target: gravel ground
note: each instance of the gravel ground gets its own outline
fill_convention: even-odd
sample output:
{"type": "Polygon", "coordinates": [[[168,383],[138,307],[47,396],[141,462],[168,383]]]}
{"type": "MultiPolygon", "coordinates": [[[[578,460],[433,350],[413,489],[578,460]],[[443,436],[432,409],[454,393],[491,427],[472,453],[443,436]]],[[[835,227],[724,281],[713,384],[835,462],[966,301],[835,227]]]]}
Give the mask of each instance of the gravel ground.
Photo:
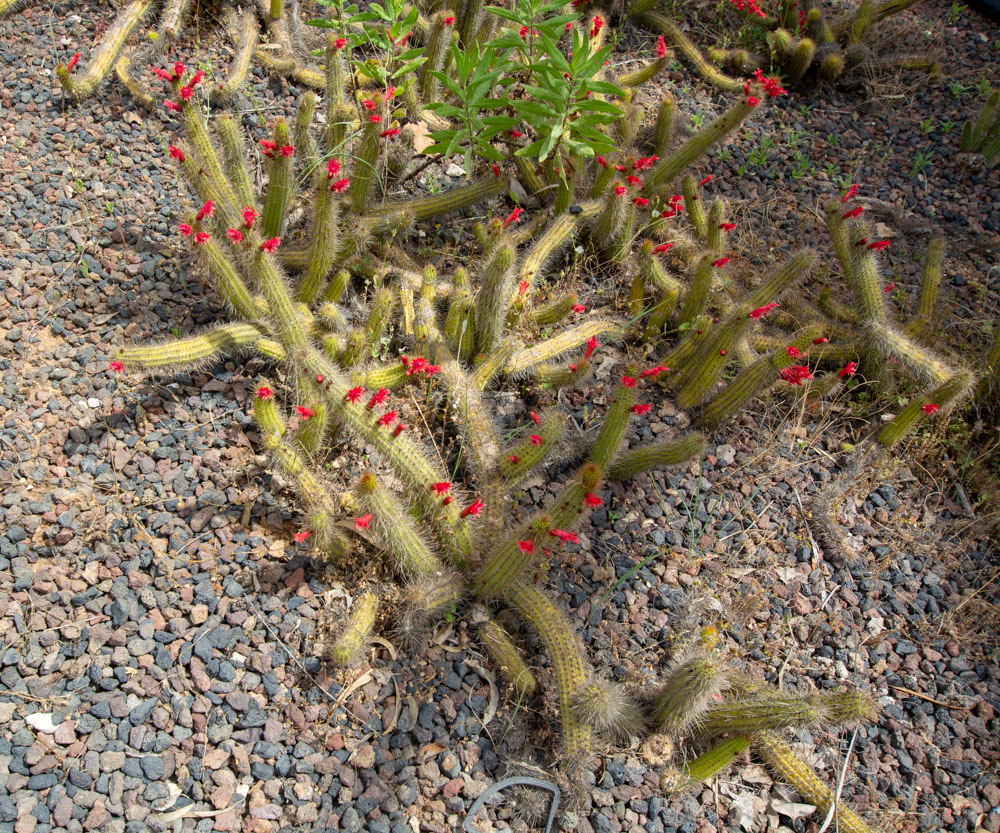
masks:
{"type": "MultiPolygon", "coordinates": [[[[289,536],[298,517],[282,485],[256,466],[248,398],[266,367],[235,363],[144,384],[113,378],[105,370],[113,346],[212,323],[218,311],[171,232],[185,197],[162,151],[176,123],[138,111],[115,85],[81,108],[64,105],[50,69],[109,19],[104,3],[35,7],[0,24],[0,207],[0,373],[0,831],[288,830],[403,831],[457,829],[473,801],[506,773],[548,766],[554,744],[553,703],[511,704],[501,682],[498,712],[483,726],[498,686],[461,624],[441,633],[419,657],[398,656],[390,642],[374,644],[370,663],[333,677],[310,656],[309,644],[322,610],[350,590],[319,571],[289,536]]],[[[548,584],[570,609],[597,666],[638,688],[651,684],[678,642],[705,624],[719,624],[743,670],[799,693],[849,684],[873,692],[883,709],[877,726],[860,730],[843,794],[862,812],[879,809],[900,830],[1000,831],[998,546],[971,524],[936,458],[910,454],[892,471],[867,473],[841,511],[847,560],[826,559],[814,544],[805,507],[841,469],[836,452],[851,434],[851,408],[843,401],[800,412],[780,402],[745,414],[714,437],[703,463],[606,487],[605,503],[548,584]]],[[[998,173],[959,169],[955,158],[962,122],[978,109],[972,84],[997,77],[997,28],[967,10],[951,25],[946,4],[935,0],[921,7],[937,39],[948,44],[943,83],[898,82],[792,96],[705,163],[740,220],[748,270],[774,250],[818,236],[817,202],[848,176],[900,234],[889,258],[900,301],[913,302],[922,266],[913,257],[936,231],[949,235],[943,340],[973,352],[985,344],[983,324],[1000,309],[998,173]],[[753,162],[767,137],[776,143],[765,164],[753,162]]],[[[818,825],[756,764],[682,796],[663,794],[658,773],[637,747],[603,756],[583,805],[561,819],[562,829],[589,832],[805,829],[818,825]]],[[[252,129],[290,106],[298,91],[258,76],[245,122],[252,129]]],[[[836,771],[845,737],[803,729],[795,740],[827,774],[836,771]]],[[[628,439],[666,438],[687,428],[689,418],[666,400],[628,439]]],[[[708,119],[720,104],[679,67],[667,80],[708,119]]],[[[480,829],[529,829],[504,803],[477,817],[480,829]]],[[[594,390],[565,402],[576,415],[605,402],[610,366],[594,390]]],[[[526,487],[525,506],[542,502],[556,488],[540,477],[526,487]]],[[[506,414],[523,422],[524,403],[511,402],[506,414]]]]}

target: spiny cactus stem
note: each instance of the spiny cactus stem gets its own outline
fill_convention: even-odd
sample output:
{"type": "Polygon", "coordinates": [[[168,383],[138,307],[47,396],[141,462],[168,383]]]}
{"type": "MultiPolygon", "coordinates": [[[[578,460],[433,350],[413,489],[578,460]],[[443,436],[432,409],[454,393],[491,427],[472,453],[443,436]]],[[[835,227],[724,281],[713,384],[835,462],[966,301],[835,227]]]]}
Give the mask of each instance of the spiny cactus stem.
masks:
{"type": "Polygon", "coordinates": [[[330,660],[337,665],[345,666],[352,663],[364,646],[373,629],[378,608],[378,596],[374,593],[365,593],[355,599],[347,626],[330,651],[330,660]]]}
{"type": "Polygon", "coordinates": [[[621,327],[618,323],[605,319],[592,319],[533,346],[519,350],[512,355],[504,367],[506,373],[514,375],[523,373],[538,365],[552,360],[559,356],[582,346],[593,337],[599,338],[605,334],[617,331],[621,327]]]}
{"type": "Polygon", "coordinates": [[[589,753],[591,744],[591,730],[574,716],[572,708],[573,697],[586,681],[587,670],[574,633],[564,614],[536,587],[519,582],[508,588],[506,598],[513,608],[538,632],[551,658],[556,677],[560,715],[562,722],[562,744],[564,753],[569,757],[589,753]]]}
{"type": "Polygon", "coordinates": [[[123,348],[116,357],[127,365],[134,364],[152,370],[171,368],[190,368],[226,352],[237,352],[252,346],[263,336],[260,328],[251,324],[229,324],[217,326],[193,337],[172,340],[159,344],[146,345],[123,348]]]}
{"type": "Polygon", "coordinates": [[[608,477],[612,479],[624,479],[653,468],[676,465],[700,455],[705,445],[705,438],[700,434],[692,433],[679,440],[662,442],[639,448],[618,456],[608,470],[608,477]]]}
{"type": "Polygon", "coordinates": [[[480,638],[489,655],[515,688],[520,698],[530,697],[535,691],[537,684],[534,676],[523,659],[520,652],[507,633],[499,624],[490,619],[480,626],[479,632],[480,638]]]}
{"type": "Polygon", "coordinates": [[[444,570],[442,564],[423,539],[410,516],[389,491],[379,484],[374,474],[369,472],[362,476],[361,494],[363,504],[373,515],[382,541],[394,560],[400,572],[412,576],[432,576],[444,570]]]}
{"type": "Polygon", "coordinates": [[[664,14],[650,10],[635,13],[630,10],[630,15],[635,17],[638,21],[667,37],[703,78],[721,90],[731,92],[742,88],[742,82],[726,76],[705,60],[696,46],[684,35],[679,26],[664,14]]]}

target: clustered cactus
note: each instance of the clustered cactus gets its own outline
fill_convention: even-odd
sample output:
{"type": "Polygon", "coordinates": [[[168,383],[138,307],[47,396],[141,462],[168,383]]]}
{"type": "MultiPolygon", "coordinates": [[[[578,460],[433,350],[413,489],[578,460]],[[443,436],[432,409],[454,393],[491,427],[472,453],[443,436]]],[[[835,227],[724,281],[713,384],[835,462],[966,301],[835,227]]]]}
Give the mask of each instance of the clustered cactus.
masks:
{"type": "Polygon", "coordinates": [[[680,26],[666,15],[655,10],[656,0],[633,0],[627,12],[639,22],[662,34],[676,47],[703,78],[722,90],[733,91],[739,89],[744,82],[724,74],[717,66],[721,66],[742,77],[756,69],[780,68],[783,80],[791,84],[802,83],[811,78],[832,82],[859,66],[884,70],[896,68],[939,75],[940,70],[936,60],[930,55],[878,55],[866,42],[873,28],[878,22],[915,4],[919,0],[865,0],[835,21],[830,21],[820,5],[797,0],[779,0],[775,15],[767,15],[754,0],[730,0],[730,6],[746,20],[765,32],[761,51],[755,52],[742,48],[711,47],[704,53],[686,36],[680,26]]]}
{"type": "Polygon", "coordinates": [[[1000,113],[997,108],[1000,104],[1000,91],[993,91],[976,119],[967,121],[963,127],[960,148],[962,153],[976,153],[981,154],[987,167],[994,167],[1000,160],[1000,113]]]}
{"type": "MultiPolygon", "coordinates": [[[[718,198],[705,207],[710,176],[697,180],[688,169],[783,88],[758,70],[723,115],[683,142],[674,136],[675,101],[666,94],[648,131],[633,91],[665,66],[666,49],[638,72],[604,78],[621,91],[609,157],[576,153],[560,168],[515,151],[522,145],[497,138],[508,154],[472,182],[442,194],[398,201],[383,196],[412,163],[399,135],[406,120],[443,120],[430,111],[451,44],[489,37],[478,0],[459,3],[453,13],[431,2],[414,9],[412,30],[391,33],[394,67],[413,41],[425,45],[424,64],[403,64],[392,84],[374,85],[345,54],[346,40],[334,33],[325,42],[322,73],[293,58],[279,0],[265,10],[282,50],[256,50],[255,21],[232,14],[227,21],[237,54],[227,79],[210,87],[213,104],[236,97],[252,55],[323,94],[305,93],[294,120],[276,119],[270,139],[259,142],[267,182],[259,195],[247,164],[246,140],[235,116],[222,111],[209,123],[200,104],[207,77],[180,64],[152,71],[169,87],[164,106],[182,122],[186,138],[168,149],[198,206],[177,226],[235,320],[168,343],[123,347],[110,367],[172,372],[238,353],[270,361],[276,383],[260,384],[252,403],[264,450],[298,496],[306,520],[295,540],[310,543],[318,558],[342,562],[354,547],[374,544],[407,587],[403,627],[414,639],[445,615],[467,614],[487,651],[521,697],[533,696],[538,683],[497,613],[505,607],[536,631],[553,663],[566,760],[586,761],[596,736],[651,732],[676,744],[711,744],[681,769],[688,781],[712,776],[752,746],[810,800],[830,794],[772,732],[791,725],[838,724],[871,718],[872,704],[860,695],[833,694],[799,699],[754,690],[723,669],[709,644],[679,658],[648,709],[601,678],[586,660],[567,616],[547,597],[538,580],[601,498],[602,483],[696,458],[706,442],[698,433],[625,451],[627,427],[652,407],[639,399],[669,388],[705,427],[721,424],[770,386],[827,395],[862,366],[869,377],[908,374],[925,388],[877,434],[889,446],[934,412],[957,402],[972,385],[972,373],[951,366],[921,342],[933,321],[943,248],[933,243],[917,316],[905,329],[891,322],[878,260],[886,242],[873,240],[853,188],[827,206],[827,225],[853,301],[803,298],[798,288],[820,255],[808,249],[793,253],[766,277],[742,282],[729,267],[727,205],[718,198]],[[624,343],[631,357],[619,373],[604,420],[551,505],[514,520],[517,484],[559,455],[570,428],[557,407],[541,408],[513,443],[501,436],[493,417],[491,387],[509,379],[545,391],[589,382],[598,351],[612,341],[624,343]],[[416,223],[507,194],[513,169],[544,207],[529,219],[521,207],[476,227],[480,261],[446,275],[411,260],[393,243],[416,223]],[[588,312],[554,274],[568,251],[587,246],[628,293],[627,317],[588,312]],[[339,444],[365,444],[378,452],[353,483],[335,482],[323,464],[339,444]],[[415,419],[437,413],[457,443],[442,461],[415,419]],[[419,402],[419,414],[401,396],[406,390],[419,402]]],[[[357,588],[347,625],[327,625],[321,653],[339,666],[355,662],[380,617],[380,587],[375,583],[357,588]]],[[[101,44],[79,78],[63,67],[62,81],[78,98],[93,90],[151,4],[138,0],[123,10],[113,28],[126,34],[101,44]]],[[[118,60],[119,77],[143,100],[157,100],[134,73],[141,70],[134,56],[118,60]]],[[[565,23],[598,43],[606,31],[593,20],[570,14],[565,23]]],[[[171,1],[164,8],[161,29],[178,30],[188,4],[171,1]]],[[[665,32],[652,11],[632,7],[635,15],[665,32]]]]}

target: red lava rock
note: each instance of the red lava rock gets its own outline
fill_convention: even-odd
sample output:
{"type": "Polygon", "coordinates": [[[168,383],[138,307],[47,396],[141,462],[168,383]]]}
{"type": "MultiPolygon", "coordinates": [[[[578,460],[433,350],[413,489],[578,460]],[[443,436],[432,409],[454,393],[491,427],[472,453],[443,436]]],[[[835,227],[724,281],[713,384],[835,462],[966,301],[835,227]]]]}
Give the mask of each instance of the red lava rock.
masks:
{"type": "Polygon", "coordinates": [[[465,785],[463,778],[454,778],[445,783],[442,789],[442,794],[447,798],[451,798],[457,796],[462,790],[465,785]]]}
{"type": "Polygon", "coordinates": [[[303,584],[305,572],[303,567],[299,567],[283,580],[286,588],[291,589],[297,588],[302,582],[303,584]]]}
{"type": "Polygon", "coordinates": [[[344,738],[342,733],[336,732],[328,735],[326,742],[326,749],[329,751],[336,751],[344,748],[344,738]]]}

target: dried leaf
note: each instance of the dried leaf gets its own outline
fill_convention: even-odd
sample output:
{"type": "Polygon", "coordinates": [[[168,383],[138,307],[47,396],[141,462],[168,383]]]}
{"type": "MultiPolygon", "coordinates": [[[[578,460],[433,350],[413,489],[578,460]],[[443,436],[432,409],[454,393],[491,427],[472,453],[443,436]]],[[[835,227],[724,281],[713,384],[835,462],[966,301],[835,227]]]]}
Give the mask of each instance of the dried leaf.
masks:
{"type": "Polygon", "coordinates": [[[808,817],[817,811],[814,805],[785,801],[778,798],[773,798],[769,805],[769,810],[791,819],[793,822],[801,818],[808,817]]]}
{"type": "Polygon", "coordinates": [[[411,122],[407,124],[402,128],[402,133],[409,133],[415,153],[421,154],[426,148],[434,144],[434,140],[430,137],[430,133],[427,123],[422,120],[417,122],[411,122]]]}
{"type": "Polygon", "coordinates": [[[755,815],[755,795],[751,792],[743,792],[734,799],[730,807],[728,815],[728,824],[737,824],[743,830],[750,831],[753,827],[755,815]]]}

